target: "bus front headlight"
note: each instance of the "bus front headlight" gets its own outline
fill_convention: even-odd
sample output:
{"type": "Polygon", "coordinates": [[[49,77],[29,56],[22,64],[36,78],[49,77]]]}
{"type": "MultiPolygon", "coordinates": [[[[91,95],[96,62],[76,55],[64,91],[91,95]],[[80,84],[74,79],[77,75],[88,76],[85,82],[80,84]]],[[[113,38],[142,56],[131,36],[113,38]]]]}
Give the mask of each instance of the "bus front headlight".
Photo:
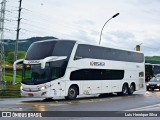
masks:
{"type": "Polygon", "coordinates": [[[21,85],[20,90],[23,90],[23,87],[21,85]]]}
{"type": "Polygon", "coordinates": [[[145,84],[148,86],[149,86],[149,83],[145,84]]]}
{"type": "Polygon", "coordinates": [[[45,87],[41,87],[40,89],[41,91],[45,89],[45,87]]]}

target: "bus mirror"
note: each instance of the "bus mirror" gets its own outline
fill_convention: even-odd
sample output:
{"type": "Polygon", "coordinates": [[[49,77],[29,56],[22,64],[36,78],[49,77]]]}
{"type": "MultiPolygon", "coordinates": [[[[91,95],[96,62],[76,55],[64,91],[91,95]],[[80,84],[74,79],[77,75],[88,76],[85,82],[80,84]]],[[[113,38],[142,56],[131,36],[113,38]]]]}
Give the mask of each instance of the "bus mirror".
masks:
{"type": "Polygon", "coordinates": [[[16,81],[16,65],[19,64],[23,64],[24,59],[18,59],[20,60],[16,60],[13,65],[13,71],[14,71],[13,75],[13,79],[12,84],[14,85],[16,81]]]}
{"type": "Polygon", "coordinates": [[[66,56],[52,56],[45,58],[41,63],[41,69],[45,69],[45,64],[48,62],[56,61],[66,59],[68,57],[66,56]]]}
{"type": "Polygon", "coordinates": [[[19,64],[23,64],[24,59],[20,59],[16,61],[15,61],[13,65],[13,70],[16,70],[16,65],[19,64]]]}

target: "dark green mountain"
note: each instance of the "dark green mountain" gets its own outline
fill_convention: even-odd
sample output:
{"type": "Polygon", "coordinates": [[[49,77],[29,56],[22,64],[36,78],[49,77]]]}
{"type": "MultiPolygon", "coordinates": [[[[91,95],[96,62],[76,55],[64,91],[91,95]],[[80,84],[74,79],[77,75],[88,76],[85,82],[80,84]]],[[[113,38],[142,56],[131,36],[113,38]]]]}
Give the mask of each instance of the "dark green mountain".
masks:
{"type": "MultiPolygon", "coordinates": [[[[34,42],[39,41],[51,39],[58,39],[54,37],[31,37],[33,38],[23,39],[18,41],[18,50],[21,51],[27,51],[28,47],[34,42]]],[[[3,40],[5,41],[5,49],[8,50],[14,50],[15,48],[15,40],[7,39],[3,40]]]]}
{"type": "Polygon", "coordinates": [[[148,63],[156,64],[160,64],[160,56],[151,56],[153,57],[146,56],[145,58],[145,62],[148,63]]]}

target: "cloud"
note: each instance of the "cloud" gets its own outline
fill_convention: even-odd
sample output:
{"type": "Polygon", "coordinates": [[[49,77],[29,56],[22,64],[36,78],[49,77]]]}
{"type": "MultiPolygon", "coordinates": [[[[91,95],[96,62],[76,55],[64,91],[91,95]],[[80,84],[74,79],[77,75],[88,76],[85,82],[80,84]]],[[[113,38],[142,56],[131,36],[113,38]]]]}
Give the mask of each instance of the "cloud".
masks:
{"type": "Polygon", "coordinates": [[[80,20],[75,22],[76,24],[89,25],[94,25],[96,23],[94,21],[87,19],[83,19],[85,20],[80,20]]]}
{"type": "Polygon", "coordinates": [[[114,31],[110,32],[110,35],[114,36],[120,39],[125,40],[135,39],[135,37],[133,33],[125,31],[114,31]]]}
{"type": "MultiPolygon", "coordinates": [[[[160,15],[159,17],[160,9],[160,0],[100,0],[102,1],[96,0],[61,0],[27,0],[22,2],[22,7],[29,10],[29,11],[22,9],[22,22],[20,26],[23,29],[27,29],[28,31],[21,30],[20,35],[20,39],[27,38],[34,36],[54,36],[59,38],[68,39],[73,39],[95,44],[98,44],[100,35],[100,31],[105,21],[109,19],[113,15],[119,11],[120,15],[112,20],[107,24],[107,30],[104,29],[102,37],[102,45],[120,48],[129,49],[131,50],[135,48],[136,45],[142,43],[142,51],[147,55],[160,54],[159,50],[160,28],[159,26],[160,22],[160,15]],[[24,34],[21,33],[24,32],[24,34]]],[[[13,14],[6,12],[6,19],[12,19],[18,17],[17,12],[12,11],[13,14]]],[[[6,22],[6,28],[16,28],[16,22],[6,22]]],[[[10,10],[9,6],[15,6],[15,9],[18,5],[17,2],[9,1],[6,5],[8,10],[10,10]]],[[[12,38],[17,34],[14,32],[5,33],[5,38],[12,38]]]]}
{"type": "Polygon", "coordinates": [[[99,41],[95,39],[94,35],[90,34],[92,33],[87,33],[86,31],[80,30],[72,33],[73,34],[72,37],[73,35],[72,39],[80,41],[81,42],[93,44],[97,44],[97,46],[99,41]],[[79,39],[77,39],[77,38],[78,38],[79,39]]]}
{"type": "Polygon", "coordinates": [[[104,35],[103,35],[102,39],[101,44],[105,46],[117,48],[122,49],[135,50],[136,45],[142,44],[141,45],[141,50],[145,55],[146,56],[160,55],[160,46],[159,48],[160,42],[160,36],[149,37],[149,36],[145,38],[145,36],[141,41],[137,38],[135,33],[133,33],[126,31],[113,31],[108,33],[104,35]]]}

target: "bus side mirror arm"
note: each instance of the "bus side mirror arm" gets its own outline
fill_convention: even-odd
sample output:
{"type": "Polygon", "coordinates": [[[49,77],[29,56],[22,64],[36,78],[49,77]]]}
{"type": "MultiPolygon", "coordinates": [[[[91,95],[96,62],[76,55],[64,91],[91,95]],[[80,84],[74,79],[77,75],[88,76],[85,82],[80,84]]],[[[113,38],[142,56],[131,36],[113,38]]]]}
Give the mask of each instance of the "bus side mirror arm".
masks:
{"type": "Polygon", "coordinates": [[[65,59],[68,57],[66,56],[52,56],[45,58],[41,63],[41,69],[45,69],[45,66],[47,62],[51,62],[65,59]]]}
{"type": "Polygon", "coordinates": [[[24,61],[24,59],[20,59],[16,61],[15,61],[13,65],[13,70],[16,70],[16,65],[19,63],[24,61]]]}
{"type": "Polygon", "coordinates": [[[20,59],[16,61],[15,61],[13,65],[13,77],[12,84],[15,85],[16,77],[16,66],[19,62],[20,63],[24,61],[24,59],[20,59]]]}

